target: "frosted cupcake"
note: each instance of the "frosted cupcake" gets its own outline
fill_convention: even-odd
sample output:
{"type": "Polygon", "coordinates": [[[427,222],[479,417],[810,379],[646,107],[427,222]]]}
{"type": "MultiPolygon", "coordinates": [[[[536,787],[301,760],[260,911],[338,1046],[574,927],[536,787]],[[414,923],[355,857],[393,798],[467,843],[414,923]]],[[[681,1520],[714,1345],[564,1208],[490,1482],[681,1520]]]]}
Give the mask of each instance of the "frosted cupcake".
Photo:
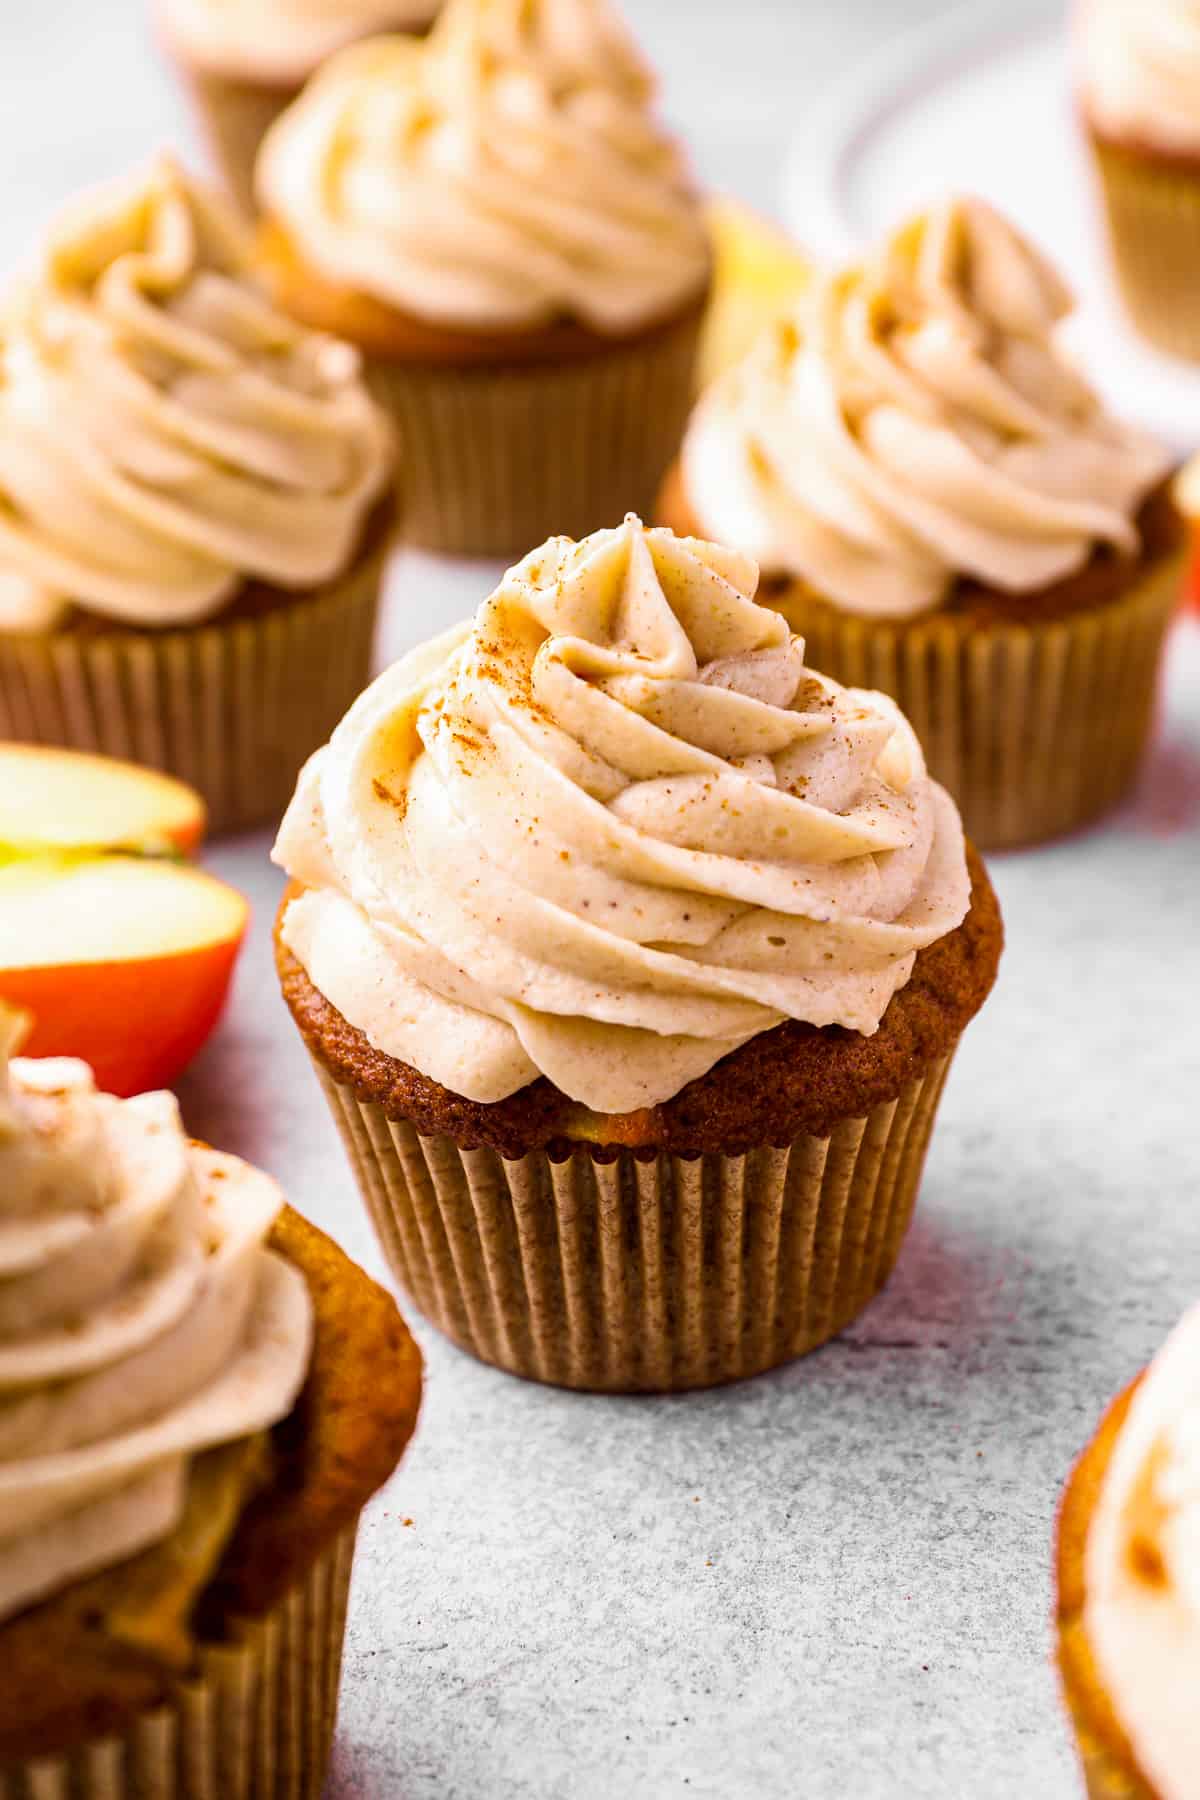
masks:
{"type": "Polygon", "coordinates": [[[1060,1510],[1058,1549],[1059,1660],[1065,1695],[1078,1740],[1091,1800],[1190,1800],[1200,1789],[1200,1722],[1195,1703],[1200,1674],[1200,1313],[1199,1309],[1186,1316],[1145,1373],[1114,1402],[1073,1473],[1060,1510]]]}
{"type": "Polygon", "coordinates": [[[813,671],[780,615],[753,602],[757,571],[748,558],[630,520],[581,542],[554,538],[513,568],[469,624],[417,651],[377,680],[306,768],[274,853],[293,880],[276,929],[280,974],[395,1273],[428,1317],[478,1356],[521,1374],[574,1387],[621,1390],[691,1388],[754,1373],[811,1349],[850,1322],[889,1276],[908,1224],[938,1098],[959,1035],[990,989],[1001,945],[996,901],[949,798],[927,775],[914,733],[886,697],[847,690],[813,671]]]}
{"type": "Polygon", "coordinates": [[[1055,343],[1070,297],[1032,245],[981,201],[957,199],[910,220],[863,263],[828,275],[792,320],[775,328],[701,400],[661,506],[667,523],[718,537],[755,556],[764,570],[763,598],[783,611],[818,665],[840,680],[882,689],[896,697],[920,738],[931,770],[956,798],[971,837],[984,848],[1035,842],[1086,824],[1119,802],[1134,780],[1152,722],[1162,639],[1180,588],[1185,534],[1168,492],[1169,458],[1155,442],[1114,420],[1055,343]]]}
{"type": "Polygon", "coordinates": [[[1113,261],[1124,302],[1136,327],[1157,347],[1192,360],[1200,359],[1200,14],[1192,0],[1079,0],[1075,23],[1076,79],[1080,111],[1099,180],[1113,261]]]}
{"type": "Polygon", "coordinates": [[[264,133],[326,59],[351,41],[384,31],[424,33],[436,13],[439,0],[154,0],[155,18],[164,47],[189,89],[218,167],[229,191],[247,212],[253,209],[253,169],[264,133]]]}
{"type": "Polygon", "coordinates": [[[268,136],[259,164],[265,259],[280,302],[307,324],[335,331],[363,349],[372,385],[397,424],[405,456],[405,528],[414,543],[469,554],[517,554],[555,529],[581,535],[631,507],[647,509],[682,433],[711,269],[703,209],[678,149],[653,116],[653,78],[604,0],[451,0],[424,46],[393,37],[355,48],[334,59],[268,136]]]}
{"type": "Polygon", "coordinates": [[[15,1016],[0,1013],[0,1613],[0,1790],[15,1795],[52,1793],[104,1800],[208,1792],[229,1800],[319,1793],[332,1739],[349,1577],[359,1511],[394,1467],[415,1424],[421,1361],[389,1297],[284,1204],[274,1182],[235,1158],[187,1142],[172,1097],[160,1092],[121,1102],[97,1093],[83,1063],[9,1060],[15,1016]]]}
{"type": "Polygon", "coordinates": [[[393,517],[388,427],[361,383],[355,351],[297,326],[271,306],[249,280],[246,242],[230,212],[165,159],[131,180],[85,196],[54,225],[33,277],[10,301],[0,331],[0,737],[104,752],[159,767],[201,790],[216,830],[278,818],[302,760],[324,737],[368,676],[384,557],[393,517]]]}

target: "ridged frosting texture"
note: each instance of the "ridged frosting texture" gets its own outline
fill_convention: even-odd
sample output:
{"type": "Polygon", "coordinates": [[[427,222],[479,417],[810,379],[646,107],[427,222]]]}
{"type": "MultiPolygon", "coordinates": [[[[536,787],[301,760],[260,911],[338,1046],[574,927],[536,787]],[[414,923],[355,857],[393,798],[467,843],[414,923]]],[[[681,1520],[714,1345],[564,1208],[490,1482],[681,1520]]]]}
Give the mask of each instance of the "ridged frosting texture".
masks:
{"type": "Polygon", "coordinates": [[[355,553],[367,511],[387,479],[388,429],[365,391],[354,350],[292,324],[251,283],[246,240],[226,207],[165,158],[132,179],[84,196],[54,225],[35,272],[11,302],[0,328],[0,628],[38,628],[53,622],[68,602],[124,623],[153,627],[194,623],[218,613],[250,578],[290,589],[311,588],[343,572],[355,553]]]}
{"type": "Polygon", "coordinates": [[[267,136],[257,172],[261,203],[287,230],[307,262],[327,278],[423,320],[451,328],[517,329],[569,318],[607,334],[631,331],[699,297],[707,279],[710,254],[700,205],[678,148],[654,119],[652,78],[606,0],[451,0],[427,40],[380,39],[335,57],[267,136]]]}
{"type": "Polygon", "coordinates": [[[470,625],[411,654],[375,682],[305,769],[274,854],[305,891],[288,906],[282,935],[320,992],[377,1047],[469,1099],[494,1102],[544,1074],[571,1098],[600,1113],[624,1113],[664,1101],[751,1037],[789,1018],[872,1033],[921,948],[962,922],[970,899],[962,833],[953,802],[927,777],[916,737],[888,698],[842,688],[810,670],[781,616],[754,603],[757,570],[747,558],[629,520],[580,542],[554,538],[510,570],[470,625]]]}
{"type": "Polygon", "coordinates": [[[1145,1374],[1118,1435],[1090,1523],[1085,1554],[1085,1628],[1100,1678],[1140,1768],[1161,1800],[1192,1800],[1200,1790],[1200,1717],[1195,1700],[1200,1687],[1200,1311],[1197,1307],[1184,1318],[1145,1374]]]}
{"type": "Polygon", "coordinates": [[[1058,346],[1055,329],[1070,307],[1067,291],[1038,252],[989,206],[975,199],[954,199],[911,219],[864,262],[826,275],[794,318],[772,327],[750,354],[702,399],[685,438],[682,472],[688,500],[703,530],[754,555],[766,572],[801,579],[832,603],[862,616],[905,618],[937,608],[963,577],[1014,594],[1037,591],[1073,573],[1101,546],[1137,552],[1136,514],[1145,495],[1167,472],[1170,460],[1158,444],[1113,419],[1058,346]]]}
{"type": "Polygon", "coordinates": [[[86,1065],[66,1060],[9,1061],[13,1024],[0,1015],[0,1619],[168,1536],[182,1514],[191,1459],[205,1449],[259,1432],[289,1413],[306,1375],[311,1343],[311,1309],[304,1277],[263,1245],[282,1200],[273,1182],[234,1158],[188,1145],[173,1097],[161,1092],[122,1102],[97,1093],[86,1065]]]}
{"type": "Polygon", "coordinates": [[[1102,133],[1166,151],[1186,154],[1200,153],[1200,9],[1193,0],[1080,0],[1075,19],[1075,60],[1078,80],[1089,120],[1102,133]]]}
{"type": "Polygon", "coordinates": [[[384,30],[397,31],[425,27],[438,11],[438,0],[157,0],[157,15],[170,48],[202,69],[234,78],[289,85],[305,80],[324,58],[351,41],[384,30]]]}

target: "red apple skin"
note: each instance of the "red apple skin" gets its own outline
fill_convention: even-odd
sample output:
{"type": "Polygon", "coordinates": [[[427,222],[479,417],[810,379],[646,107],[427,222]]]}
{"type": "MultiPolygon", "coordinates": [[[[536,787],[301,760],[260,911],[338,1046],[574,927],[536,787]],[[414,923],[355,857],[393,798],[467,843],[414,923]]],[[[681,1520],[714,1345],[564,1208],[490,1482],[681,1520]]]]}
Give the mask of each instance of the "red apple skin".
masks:
{"type": "Polygon", "coordinates": [[[226,1001],[236,960],[245,935],[245,926],[235,939],[177,953],[145,959],[0,971],[0,999],[31,1013],[35,1024],[20,1053],[31,1057],[68,1056],[84,1059],[93,1068],[99,1089],[124,1097],[169,1085],[205,1044],[218,1022],[226,1001]]]}

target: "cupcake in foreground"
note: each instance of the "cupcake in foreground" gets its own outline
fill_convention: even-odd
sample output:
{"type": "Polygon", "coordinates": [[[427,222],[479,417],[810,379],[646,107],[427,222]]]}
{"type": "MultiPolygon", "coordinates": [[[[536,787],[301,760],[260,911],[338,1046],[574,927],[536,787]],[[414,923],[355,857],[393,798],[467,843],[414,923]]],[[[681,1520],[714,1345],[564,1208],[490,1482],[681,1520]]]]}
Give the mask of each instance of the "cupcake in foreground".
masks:
{"type": "Polygon", "coordinates": [[[280,974],[393,1268],[418,1305],[456,1341],[503,1368],[567,1386],[624,1391],[701,1386],[753,1373],[809,1350],[849,1323],[889,1276],[909,1220],[938,1097],[959,1035],[992,986],[1002,938],[995,898],[947,795],[928,779],[914,733],[885,696],[845,690],[812,670],[780,615],[753,602],[757,571],[748,558],[629,520],[582,542],[554,538],[511,569],[471,623],[417,650],[376,681],[305,770],[274,854],[293,879],[276,927],[280,974]]]}
{"type": "Polygon", "coordinates": [[[1200,13],[1192,0],[1077,0],[1074,37],[1078,104],[1100,185],[1113,263],[1124,302],[1138,331],[1159,348],[1193,360],[1200,359],[1200,13]]]}
{"type": "Polygon", "coordinates": [[[122,1102],[98,1093],[81,1062],[10,1060],[17,1015],[0,1013],[0,1614],[0,1792],[153,1800],[179,1794],[317,1796],[332,1743],[348,1583],[359,1512],[396,1464],[414,1426],[420,1395],[420,1358],[389,1297],[284,1203],[273,1181],[242,1162],[186,1140],[173,1097],[161,1092],[122,1102]]]}
{"type": "Polygon", "coordinates": [[[1198,1308],[1185,1317],[1147,1371],[1114,1402],[1072,1474],[1060,1511],[1058,1545],[1058,1627],[1061,1676],[1092,1800],[1193,1800],[1200,1791],[1200,1717],[1195,1703],[1200,1684],[1200,1312],[1198,1308]]]}
{"type": "Polygon", "coordinates": [[[954,794],[971,837],[984,848],[1035,842],[1084,825],[1115,805],[1132,785],[1152,723],[1163,634],[1180,590],[1186,535],[1169,493],[1169,458],[1155,442],[1112,419],[1054,342],[1070,300],[1057,277],[1031,245],[982,201],[949,200],[902,226],[865,262],[827,275],[791,320],[776,327],[701,400],[660,507],[668,525],[712,535],[755,556],[764,570],[763,599],[784,611],[818,665],[841,681],[884,689],[898,700],[921,740],[931,771],[954,794]]]}
{"type": "Polygon", "coordinates": [[[604,0],[451,0],[426,43],[380,38],[333,59],[267,137],[258,168],[265,262],[280,302],[307,324],[335,331],[362,348],[371,384],[398,426],[405,461],[405,530],[409,539],[432,549],[469,554],[516,554],[557,528],[580,536],[634,506],[646,510],[682,435],[710,276],[710,250],[703,209],[678,149],[653,117],[654,79],[604,0]]]}
{"type": "Polygon", "coordinates": [[[254,206],[253,174],[257,153],[265,132],[327,58],[351,42],[383,31],[420,33],[426,31],[438,9],[439,0],[153,0],[159,36],[190,92],[214,157],[227,188],[246,212],[254,206]]]}
{"type": "Polygon", "coordinates": [[[9,300],[0,331],[0,737],[104,752],[165,769],[202,792],[214,831],[278,818],[304,757],[322,741],[368,676],[383,560],[393,519],[389,428],[363,387],[354,350],[298,327],[269,304],[250,281],[246,239],[226,207],[165,158],[130,180],[85,195],[54,225],[33,276],[9,300]]]}

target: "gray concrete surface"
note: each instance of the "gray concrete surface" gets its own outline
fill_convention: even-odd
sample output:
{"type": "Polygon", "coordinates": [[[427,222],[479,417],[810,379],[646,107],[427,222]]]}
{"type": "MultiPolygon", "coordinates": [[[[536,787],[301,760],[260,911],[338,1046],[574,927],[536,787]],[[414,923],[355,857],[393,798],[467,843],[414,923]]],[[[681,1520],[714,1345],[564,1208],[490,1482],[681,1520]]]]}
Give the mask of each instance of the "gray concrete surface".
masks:
{"type": "MultiPolygon", "coordinates": [[[[719,1800],[1063,1800],[1080,1792],[1048,1658],[1052,1519],[1060,1482],[1107,1397],[1138,1368],[1200,1288],[1200,1018],[1200,629],[1178,633],[1163,737],[1137,802],[1105,829],[1053,849],[994,862],[1010,935],[999,990],[967,1036],[946,1096],[914,1229],[890,1288],[841,1341],[791,1369],[721,1393],[667,1400],[583,1399],[525,1385],[476,1365],[414,1321],[429,1360],[426,1410],[410,1456],[367,1518],[358,1565],[331,1797],[342,1800],[649,1800],[693,1794],[719,1800]]],[[[21,151],[3,175],[0,262],[10,259],[49,202],[181,128],[173,96],[146,50],[135,0],[20,0],[4,12],[0,110],[21,151]]],[[[651,52],[672,69],[667,102],[697,140],[704,174],[769,206],[788,125],[809,95],[921,4],[629,0],[651,52]]],[[[212,849],[209,865],[253,894],[256,919],[225,1026],[180,1089],[192,1129],[273,1169],[293,1198],[378,1274],[382,1268],[313,1079],[276,993],[266,942],[279,884],[258,835],[212,849]]],[[[393,654],[474,606],[493,571],[407,557],[391,582],[384,651],[393,654]]]]}

